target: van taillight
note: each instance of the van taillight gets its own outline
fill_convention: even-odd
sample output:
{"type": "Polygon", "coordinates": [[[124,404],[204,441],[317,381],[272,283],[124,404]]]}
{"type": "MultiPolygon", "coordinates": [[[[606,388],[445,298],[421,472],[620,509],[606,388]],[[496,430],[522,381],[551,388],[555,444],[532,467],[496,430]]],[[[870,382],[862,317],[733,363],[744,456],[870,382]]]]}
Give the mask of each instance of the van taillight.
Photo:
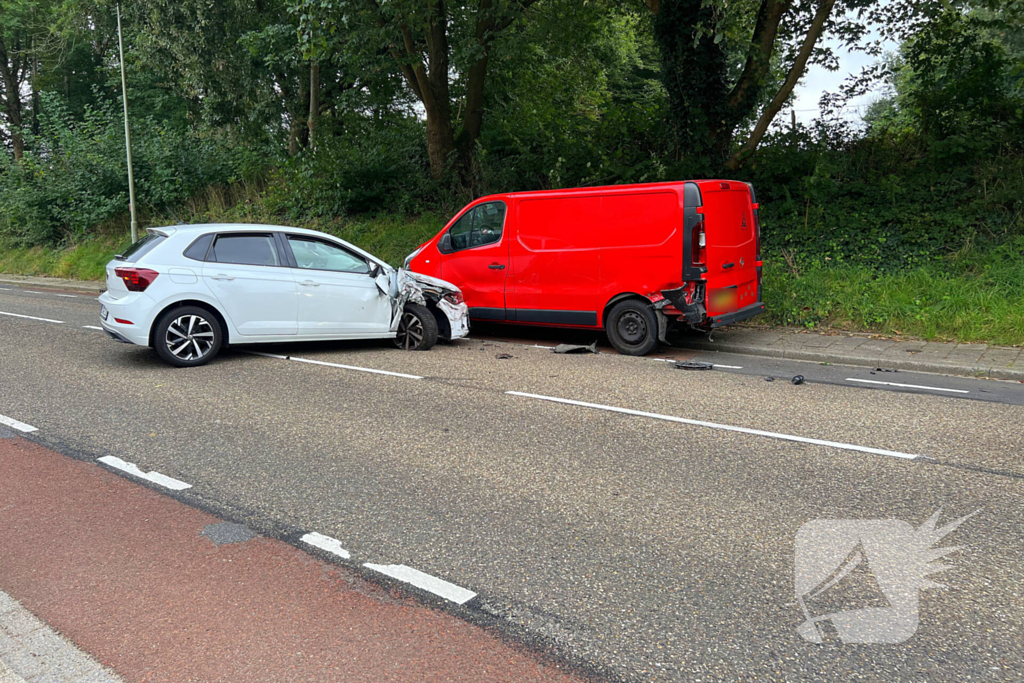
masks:
{"type": "Polygon", "coordinates": [[[143,292],[160,274],[153,270],[137,268],[115,268],[115,274],[124,281],[127,289],[134,292],[143,292]]]}
{"type": "Polygon", "coordinates": [[[692,265],[703,265],[706,261],[706,238],[703,219],[692,229],[691,242],[692,265]]]}
{"type": "Polygon", "coordinates": [[[757,261],[761,261],[760,238],[760,232],[759,209],[755,203],[753,211],[755,228],[755,236],[756,258],[757,261]]]}

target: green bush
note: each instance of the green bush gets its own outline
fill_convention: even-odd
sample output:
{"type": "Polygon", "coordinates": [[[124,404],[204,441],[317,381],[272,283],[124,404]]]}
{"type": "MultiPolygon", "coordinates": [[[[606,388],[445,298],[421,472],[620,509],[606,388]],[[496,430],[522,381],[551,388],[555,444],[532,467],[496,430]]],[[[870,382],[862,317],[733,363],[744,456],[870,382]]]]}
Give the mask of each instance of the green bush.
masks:
{"type": "MultiPolygon", "coordinates": [[[[75,120],[57,95],[41,92],[40,133],[26,135],[27,150],[20,164],[7,155],[0,155],[0,240],[19,246],[50,245],[80,241],[99,226],[128,212],[127,168],[124,143],[123,119],[117,105],[106,100],[96,107],[87,107],[81,120],[75,120]]],[[[138,211],[157,211],[181,202],[208,184],[230,181],[237,174],[236,159],[226,141],[215,135],[197,135],[180,128],[163,126],[151,118],[133,118],[133,151],[138,211]]]]}

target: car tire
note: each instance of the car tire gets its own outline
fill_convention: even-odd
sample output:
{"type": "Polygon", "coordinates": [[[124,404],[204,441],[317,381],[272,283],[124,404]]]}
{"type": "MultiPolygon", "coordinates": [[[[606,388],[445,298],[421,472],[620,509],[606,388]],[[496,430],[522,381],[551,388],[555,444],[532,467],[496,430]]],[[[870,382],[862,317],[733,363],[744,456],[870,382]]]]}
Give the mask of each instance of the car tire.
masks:
{"type": "Polygon", "coordinates": [[[633,299],[628,299],[618,303],[611,308],[605,321],[605,330],[613,347],[622,355],[642,356],[654,350],[658,343],[658,321],[653,307],[648,303],[633,299]]]}
{"type": "Polygon", "coordinates": [[[433,314],[426,307],[416,304],[406,303],[394,343],[399,348],[411,351],[423,351],[428,350],[436,344],[439,334],[437,322],[433,314]]]}
{"type": "Polygon", "coordinates": [[[207,309],[195,306],[185,306],[172,309],[164,313],[158,320],[155,326],[152,340],[154,349],[162,360],[175,367],[196,367],[207,363],[219,353],[223,342],[223,332],[218,318],[207,309]]]}

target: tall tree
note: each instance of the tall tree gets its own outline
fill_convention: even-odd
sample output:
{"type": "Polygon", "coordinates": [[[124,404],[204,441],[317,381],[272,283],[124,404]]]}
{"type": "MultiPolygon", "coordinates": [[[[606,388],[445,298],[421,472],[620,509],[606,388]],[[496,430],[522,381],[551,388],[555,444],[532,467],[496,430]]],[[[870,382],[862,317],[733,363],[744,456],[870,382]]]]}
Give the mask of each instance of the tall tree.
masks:
{"type": "Polygon", "coordinates": [[[654,15],[654,33],[661,49],[664,83],[670,99],[671,119],[680,153],[706,157],[735,170],[753,153],[811,63],[836,68],[835,54],[821,39],[831,37],[875,55],[881,54],[880,40],[863,40],[873,26],[885,37],[905,36],[919,21],[937,15],[952,0],[892,0],[884,5],[873,0],[743,0],[731,3],[726,0],[644,0],[654,15]],[[742,132],[746,135],[737,145],[736,136],[742,132]]]}
{"type": "Polygon", "coordinates": [[[342,3],[342,11],[352,18],[352,23],[374,34],[375,38],[368,47],[373,50],[384,48],[402,74],[405,82],[422,107],[426,120],[426,138],[432,177],[439,178],[445,174],[453,160],[462,172],[467,172],[480,134],[484,116],[484,99],[490,53],[494,42],[517,21],[536,0],[471,0],[464,2],[449,0],[351,0],[342,3]]]}
{"type": "Polygon", "coordinates": [[[50,3],[25,0],[0,0],[0,94],[0,110],[3,116],[2,130],[16,160],[21,160],[25,151],[24,130],[34,110],[36,88],[32,77],[37,73],[38,53],[47,43],[51,8],[50,3]]]}

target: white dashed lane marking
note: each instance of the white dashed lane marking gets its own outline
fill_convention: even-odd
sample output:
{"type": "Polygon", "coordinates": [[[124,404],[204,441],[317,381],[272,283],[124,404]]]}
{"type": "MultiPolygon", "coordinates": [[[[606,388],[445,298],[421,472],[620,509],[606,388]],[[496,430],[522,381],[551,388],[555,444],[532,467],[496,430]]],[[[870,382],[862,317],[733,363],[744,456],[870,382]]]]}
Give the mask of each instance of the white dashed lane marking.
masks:
{"type": "Polygon", "coordinates": [[[112,467],[128,473],[134,476],[151,482],[172,490],[184,490],[192,487],[190,484],[181,481],[154,471],[147,473],[143,473],[138,466],[113,456],[105,456],[98,459],[98,461],[112,467]]]}
{"type": "Polygon", "coordinates": [[[331,537],[316,532],[308,533],[301,537],[302,542],[338,556],[344,559],[350,559],[350,553],[342,547],[340,541],[331,537]]]}
{"type": "Polygon", "coordinates": [[[6,416],[0,414],[0,424],[2,424],[25,433],[29,433],[39,431],[35,427],[6,416]]]}
{"type": "Polygon", "coordinates": [[[513,391],[509,391],[505,394],[522,397],[630,415],[662,420],[684,424],[777,439],[887,456],[910,460],[928,457],[887,450],[786,434],[690,419],[618,407],[513,391]]]}
{"type": "Polygon", "coordinates": [[[461,605],[476,597],[477,593],[404,565],[380,565],[365,563],[363,566],[377,572],[406,583],[455,603],[461,605]]]}
{"type": "Polygon", "coordinates": [[[32,316],[0,311],[0,315],[2,315],[20,318],[33,320],[46,322],[58,324],[63,324],[63,321],[32,316]]]}
{"type": "Polygon", "coordinates": [[[96,326],[84,325],[83,328],[86,329],[96,330],[103,331],[103,328],[101,327],[96,326]]]}
{"type": "Polygon", "coordinates": [[[935,391],[939,391],[964,394],[971,393],[967,390],[963,390],[947,388],[908,384],[872,380],[853,378],[846,378],[845,381],[888,386],[935,391]]]}
{"type": "Polygon", "coordinates": [[[72,298],[78,298],[78,295],[55,293],[54,295],[59,297],[72,298]]]}
{"type": "Polygon", "coordinates": [[[349,370],[397,377],[409,379],[420,380],[424,377],[414,375],[370,368],[345,365],[290,356],[279,355],[253,351],[247,351],[248,354],[286,360],[303,363],[349,370]]]}

